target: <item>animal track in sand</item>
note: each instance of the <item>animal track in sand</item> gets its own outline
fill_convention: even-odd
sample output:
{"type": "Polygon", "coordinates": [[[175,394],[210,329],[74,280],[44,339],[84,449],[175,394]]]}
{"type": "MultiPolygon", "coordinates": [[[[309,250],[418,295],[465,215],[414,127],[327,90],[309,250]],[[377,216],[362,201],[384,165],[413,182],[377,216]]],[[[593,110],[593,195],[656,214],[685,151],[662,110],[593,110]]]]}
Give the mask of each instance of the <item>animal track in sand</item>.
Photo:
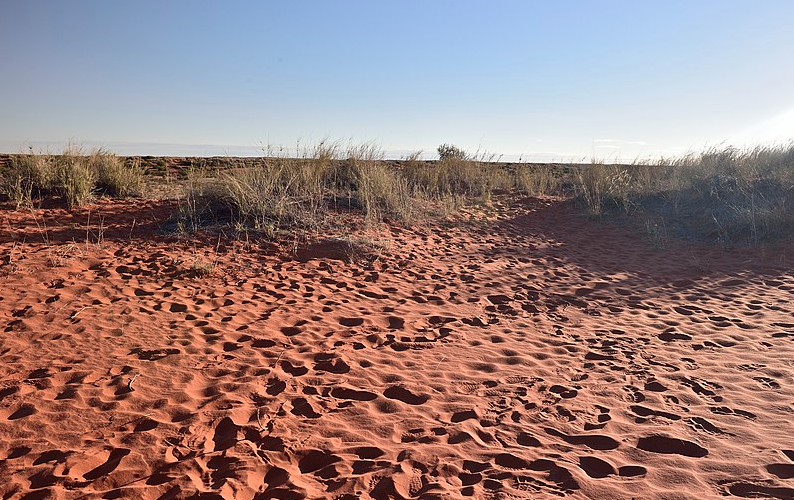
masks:
{"type": "MultiPolygon", "coordinates": [[[[673,421],[680,420],[681,416],[676,414],[663,411],[655,410],[639,405],[634,405],[630,407],[630,410],[641,417],[661,417],[673,421]]],[[[648,420],[647,418],[638,418],[636,420],[639,424],[648,420]]]]}
{"type": "Polygon", "coordinates": [[[710,407],[709,410],[713,413],[720,415],[733,415],[741,417],[750,420],[754,420],[758,417],[751,412],[739,409],[734,409],[724,406],[718,407],[710,407]]]}
{"type": "Polygon", "coordinates": [[[718,427],[712,423],[708,420],[702,417],[691,417],[686,419],[687,423],[696,431],[701,431],[713,434],[719,435],[723,435],[732,436],[733,434],[723,431],[718,427]]]}
{"type": "Polygon", "coordinates": [[[757,377],[753,377],[753,380],[759,382],[762,386],[770,389],[777,390],[781,388],[780,384],[773,379],[766,377],[759,376],[757,377]]]}
{"type": "Polygon", "coordinates": [[[182,352],[178,349],[172,348],[147,350],[139,348],[134,348],[127,355],[135,355],[139,360],[154,361],[162,359],[170,355],[176,355],[182,352]]]}

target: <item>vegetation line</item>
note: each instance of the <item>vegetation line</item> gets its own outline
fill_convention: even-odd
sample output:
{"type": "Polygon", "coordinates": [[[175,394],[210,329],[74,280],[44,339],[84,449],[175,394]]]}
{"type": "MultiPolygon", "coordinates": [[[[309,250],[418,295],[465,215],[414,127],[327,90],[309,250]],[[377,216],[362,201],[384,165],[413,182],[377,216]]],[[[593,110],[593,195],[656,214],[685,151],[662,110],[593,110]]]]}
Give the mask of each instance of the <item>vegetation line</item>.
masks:
{"type": "Polygon", "coordinates": [[[508,192],[537,197],[552,196],[565,199],[588,217],[635,221],[659,247],[674,237],[727,245],[742,244],[756,245],[766,241],[790,238],[794,231],[794,211],[789,210],[794,200],[794,144],[745,150],[728,147],[671,159],[622,165],[546,165],[522,163],[499,163],[496,156],[482,153],[471,154],[449,143],[438,146],[439,161],[421,161],[419,151],[399,161],[385,161],[383,151],[371,143],[343,147],[340,142],[323,141],[296,158],[269,155],[246,163],[234,158],[207,161],[173,174],[164,158],[146,171],[139,158],[122,158],[102,149],[86,154],[69,147],[60,155],[30,153],[12,156],[0,172],[0,194],[13,209],[32,208],[51,198],[70,208],[87,204],[98,196],[121,197],[147,196],[147,187],[159,175],[164,183],[178,186],[180,203],[175,226],[181,232],[194,232],[218,225],[270,238],[287,231],[296,241],[324,235],[344,213],[357,213],[369,228],[389,219],[409,224],[430,217],[450,216],[467,204],[489,205],[493,193],[508,192]]]}

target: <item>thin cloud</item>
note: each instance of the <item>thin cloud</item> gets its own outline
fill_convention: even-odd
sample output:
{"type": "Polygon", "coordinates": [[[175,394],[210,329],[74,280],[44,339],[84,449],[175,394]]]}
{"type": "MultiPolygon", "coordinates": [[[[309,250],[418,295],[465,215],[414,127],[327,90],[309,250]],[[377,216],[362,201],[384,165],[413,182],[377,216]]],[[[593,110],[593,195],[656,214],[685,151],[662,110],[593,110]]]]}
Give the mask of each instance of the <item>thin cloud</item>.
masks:
{"type": "Polygon", "coordinates": [[[597,143],[612,143],[624,145],[636,145],[645,146],[649,143],[645,141],[631,140],[609,139],[595,139],[594,142],[597,143]]]}

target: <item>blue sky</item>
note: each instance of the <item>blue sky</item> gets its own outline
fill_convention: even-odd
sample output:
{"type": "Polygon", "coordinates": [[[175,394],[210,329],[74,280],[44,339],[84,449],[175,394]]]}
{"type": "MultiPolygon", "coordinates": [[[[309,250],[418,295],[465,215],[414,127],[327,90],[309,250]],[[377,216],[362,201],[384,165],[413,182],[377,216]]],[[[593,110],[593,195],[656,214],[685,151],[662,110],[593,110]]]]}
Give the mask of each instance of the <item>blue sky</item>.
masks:
{"type": "Polygon", "coordinates": [[[250,1],[87,1],[1,0],[0,9],[0,151],[16,151],[30,144],[53,147],[68,141],[89,147],[102,144],[124,154],[255,154],[261,144],[293,146],[327,139],[373,141],[392,154],[419,149],[432,153],[441,142],[528,159],[627,158],[675,154],[725,142],[743,146],[760,141],[794,139],[794,29],[794,2],[789,0],[507,1],[428,0],[250,1]]]}

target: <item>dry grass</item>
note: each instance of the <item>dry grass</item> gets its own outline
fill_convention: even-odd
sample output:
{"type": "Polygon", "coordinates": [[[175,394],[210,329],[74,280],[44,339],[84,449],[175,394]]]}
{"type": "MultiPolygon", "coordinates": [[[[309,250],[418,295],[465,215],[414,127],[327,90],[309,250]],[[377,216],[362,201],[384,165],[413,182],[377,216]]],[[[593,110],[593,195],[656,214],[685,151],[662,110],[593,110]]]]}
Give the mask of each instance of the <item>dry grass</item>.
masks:
{"type": "Polygon", "coordinates": [[[129,197],[142,195],[144,182],[144,173],[139,160],[134,160],[131,164],[127,164],[115,154],[100,149],[93,152],[87,159],[90,169],[96,173],[96,187],[103,193],[113,197],[129,197]]]}
{"type": "MultiPolygon", "coordinates": [[[[180,230],[191,232],[209,224],[223,224],[244,232],[253,231],[272,237],[285,230],[299,240],[335,233],[336,215],[349,211],[359,214],[369,228],[388,218],[410,223],[429,216],[449,216],[467,204],[488,204],[494,192],[518,192],[529,196],[568,195],[588,216],[636,219],[657,246],[663,246],[672,238],[712,241],[723,244],[757,244],[794,235],[794,145],[743,150],[724,148],[657,162],[628,165],[607,165],[597,162],[585,167],[494,163],[495,156],[484,153],[469,154],[453,145],[441,145],[439,161],[421,161],[421,152],[412,153],[399,162],[384,161],[382,149],[371,143],[344,146],[339,142],[326,141],[303,149],[301,158],[285,158],[282,151],[251,163],[233,159],[212,159],[211,167],[186,169],[178,182],[185,187],[178,219],[180,230]]],[[[29,207],[48,197],[60,198],[70,207],[84,204],[97,194],[121,197],[141,194],[144,178],[143,169],[101,149],[87,155],[69,148],[60,155],[27,154],[14,156],[0,174],[0,190],[16,208],[29,207]]]]}
{"type": "Polygon", "coordinates": [[[507,170],[498,165],[483,161],[453,158],[448,158],[434,163],[426,162],[412,162],[406,165],[403,173],[413,191],[424,193],[436,199],[442,199],[452,196],[458,196],[487,199],[496,190],[509,189],[514,186],[514,181],[507,170]]]}
{"type": "Polygon", "coordinates": [[[92,199],[95,193],[100,193],[115,197],[127,197],[141,194],[143,186],[143,171],[137,164],[128,165],[115,155],[103,150],[96,150],[90,155],[86,155],[76,148],[68,147],[59,155],[37,154],[32,151],[28,154],[12,156],[8,166],[0,172],[0,190],[17,208],[34,206],[35,202],[50,198],[62,198],[66,205],[72,207],[82,205],[92,199]]]}
{"type": "Polygon", "coordinates": [[[372,144],[365,144],[357,147],[350,148],[348,152],[348,159],[345,163],[351,174],[352,198],[362,210],[368,223],[373,224],[380,222],[384,216],[392,217],[407,221],[411,219],[414,213],[412,199],[407,182],[396,169],[382,162],[384,152],[372,144]]]}
{"type": "Polygon", "coordinates": [[[68,208],[82,205],[92,198],[97,177],[96,173],[91,167],[87,158],[75,150],[67,149],[63,154],[54,158],[55,180],[55,191],[65,199],[68,208]]]}
{"type": "Polygon", "coordinates": [[[196,232],[214,218],[219,207],[212,206],[212,201],[219,199],[220,188],[217,181],[208,175],[205,168],[190,168],[187,177],[182,189],[182,195],[179,201],[179,211],[176,215],[176,225],[179,232],[186,233],[196,232]]]}
{"type": "Polygon", "coordinates": [[[197,227],[200,220],[207,220],[207,208],[215,220],[221,213],[227,222],[240,228],[251,229],[272,237],[282,228],[307,235],[319,232],[328,226],[330,210],[360,210],[368,224],[376,224],[387,216],[409,221],[414,212],[407,183],[397,170],[383,163],[381,150],[372,144],[349,147],[343,161],[338,143],[321,143],[303,158],[271,158],[261,167],[235,169],[202,179],[198,184],[190,181],[183,205],[183,227],[197,227]]]}
{"type": "Polygon", "coordinates": [[[290,173],[286,165],[279,163],[263,168],[243,169],[221,174],[219,186],[211,194],[215,196],[215,201],[226,204],[232,211],[238,223],[252,226],[256,230],[264,231],[271,235],[285,221],[295,222],[302,212],[296,209],[297,200],[289,195],[296,182],[298,173],[290,173]]]}
{"type": "Polygon", "coordinates": [[[579,171],[576,200],[588,215],[595,217],[620,213],[629,216],[638,215],[647,220],[652,220],[648,231],[654,239],[671,234],[688,239],[707,240],[726,245],[741,244],[757,244],[766,241],[792,237],[794,226],[794,213],[790,209],[794,199],[794,145],[774,147],[761,147],[744,151],[733,148],[716,149],[658,163],[621,166],[594,164],[579,171]]]}
{"type": "Polygon", "coordinates": [[[515,188],[525,194],[536,197],[545,196],[554,196],[560,194],[561,186],[561,175],[550,166],[546,165],[522,165],[517,166],[514,174],[515,178],[515,188]]]}
{"type": "Polygon", "coordinates": [[[34,197],[41,196],[52,189],[53,181],[53,170],[48,157],[31,153],[12,157],[10,164],[0,175],[0,187],[2,191],[16,207],[16,209],[33,206],[34,197]]]}

